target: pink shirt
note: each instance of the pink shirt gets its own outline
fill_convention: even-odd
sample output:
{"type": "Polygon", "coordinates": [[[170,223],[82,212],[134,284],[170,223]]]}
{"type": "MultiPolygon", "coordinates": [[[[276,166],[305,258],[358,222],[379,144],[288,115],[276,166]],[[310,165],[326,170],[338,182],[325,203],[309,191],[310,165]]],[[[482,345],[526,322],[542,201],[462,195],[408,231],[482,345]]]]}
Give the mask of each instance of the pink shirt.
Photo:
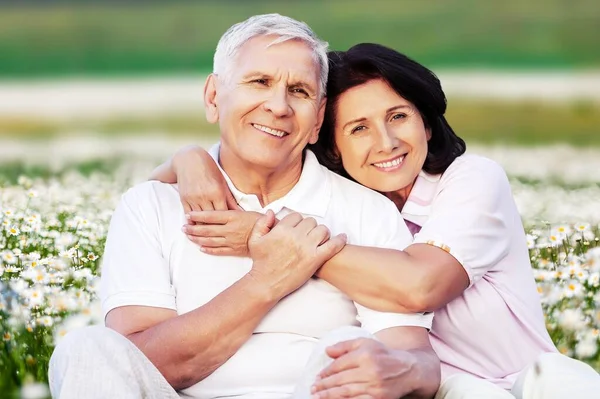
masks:
{"type": "Polygon", "coordinates": [[[442,378],[461,372],[480,377],[507,389],[511,388],[519,372],[532,363],[542,352],[557,352],[545,326],[545,322],[530,263],[524,228],[513,198],[508,180],[502,168],[491,160],[476,155],[462,155],[442,175],[430,175],[421,171],[401,212],[414,236],[414,243],[428,243],[438,246],[452,254],[464,267],[470,279],[470,286],[462,295],[440,309],[436,310],[430,337],[434,348],[442,362],[442,378]]]}

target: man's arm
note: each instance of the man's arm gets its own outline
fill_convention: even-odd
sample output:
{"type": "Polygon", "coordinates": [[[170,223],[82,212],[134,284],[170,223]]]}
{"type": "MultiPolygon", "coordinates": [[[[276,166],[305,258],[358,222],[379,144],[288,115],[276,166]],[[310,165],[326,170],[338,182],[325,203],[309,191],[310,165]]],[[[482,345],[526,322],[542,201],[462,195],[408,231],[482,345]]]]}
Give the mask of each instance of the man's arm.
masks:
{"type": "MultiPolygon", "coordinates": [[[[327,241],[330,232],[323,226],[317,226],[314,219],[304,219],[298,214],[291,214],[282,219],[274,228],[275,215],[270,211],[256,222],[248,243],[253,265],[249,273],[204,305],[188,313],[177,316],[175,311],[155,307],[129,306],[117,307],[109,312],[105,324],[128,337],[153,363],[175,389],[185,388],[205,378],[229,359],[248,339],[262,318],[279,300],[297,289],[308,280],[325,261],[341,250],[345,243],[345,237],[337,236],[327,241]]],[[[112,276],[112,280],[122,279],[125,271],[111,270],[119,276],[112,276]]],[[[119,255],[114,250],[110,251],[112,255],[119,255]]]]}
{"type": "Polygon", "coordinates": [[[255,279],[250,275],[246,275],[208,303],[188,313],[178,316],[174,310],[139,306],[128,306],[117,308],[109,312],[106,318],[106,325],[129,338],[152,362],[175,389],[184,389],[205,378],[230,358],[245,343],[261,320],[277,302],[279,298],[271,294],[269,288],[255,279]]]}

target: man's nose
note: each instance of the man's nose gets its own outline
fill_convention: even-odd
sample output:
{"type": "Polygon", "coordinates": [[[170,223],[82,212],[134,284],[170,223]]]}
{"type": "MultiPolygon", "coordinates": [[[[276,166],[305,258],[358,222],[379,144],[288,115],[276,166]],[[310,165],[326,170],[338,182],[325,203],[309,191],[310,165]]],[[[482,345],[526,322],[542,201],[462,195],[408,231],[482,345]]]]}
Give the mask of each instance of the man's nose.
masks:
{"type": "Polygon", "coordinates": [[[399,140],[393,132],[385,128],[380,128],[377,133],[378,139],[378,146],[379,152],[388,153],[392,152],[399,147],[399,140]]]}
{"type": "Polygon", "coordinates": [[[285,117],[291,114],[292,110],[290,105],[288,96],[287,89],[276,87],[271,91],[269,96],[264,103],[264,107],[266,111],[270,112],[277,117],[285,117]]]}

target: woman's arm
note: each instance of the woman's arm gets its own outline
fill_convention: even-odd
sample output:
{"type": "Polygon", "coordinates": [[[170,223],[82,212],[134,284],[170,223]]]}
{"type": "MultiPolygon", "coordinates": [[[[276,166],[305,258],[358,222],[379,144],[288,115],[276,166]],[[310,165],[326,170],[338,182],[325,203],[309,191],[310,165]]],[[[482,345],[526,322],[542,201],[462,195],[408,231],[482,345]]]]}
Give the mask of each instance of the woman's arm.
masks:
{"type": "Polygon", "coordinates": [[[185,213],[192,211],[229,210],[240,209],[230,191],[222,174],[215,161],[207,151],[197,145],[190,145],[179,150],[168,160],[154,169],[150,176],[149,180],[158,180],[165,183],[177,183],[185,213]]]}
{"type": "Polygon", "coordinates": [[[459,262],[451,255],[442,249],[428,244],[412,244],[403,251],[348,245],[337,255],[331,259],[319,270],[318,275],[348,295],[355,301],[369,308],[381,311],[404,313],[430,312],[443,306],[461,294],[469,286],[469,277],[459,262]]]}

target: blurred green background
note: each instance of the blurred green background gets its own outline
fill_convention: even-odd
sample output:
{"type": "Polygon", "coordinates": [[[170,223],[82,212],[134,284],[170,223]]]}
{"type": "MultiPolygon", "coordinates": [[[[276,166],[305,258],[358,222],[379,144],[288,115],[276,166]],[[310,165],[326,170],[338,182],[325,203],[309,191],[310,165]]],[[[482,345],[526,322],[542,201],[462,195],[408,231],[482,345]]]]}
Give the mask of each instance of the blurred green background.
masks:
{"type": "Polygon", "coordinates": [[[229,26],[254,14],[277,12],[305,21],[335,49],[344,49],[359,42],[375,42],[387,45],[406,53],[430,67],[547,68],[595,67],[600,65],[600,7],[597,0],[512,0],[498,1],[456,0],[434,1],[378,0],[361,1],[221,0],[217,1],[132,1],[28,2],[16,1],[14,5],[5,4],[0,10],[0,75],[5,76],[41,76],[80,73],[111,74],[134,73],[193,72],[210,70],[214,48],[220,36],[229,26]]]}
{"type": "MultiPolygon", "coordinates": [[[[210,72],[213,52],[219,38],[229,26],[254,14],[276,12],[305,21],[335,49],[345,49],[358,42],[378,42],[397,49],[438,72],[449,70],[467,75],[474,70],[484,70],[492,73],[527,72],[534,75],[557,71],[567,78],[583,71],[591,72],[600,91],[600,3],[596,0],[528,0],[485,1],[469,0],[420,1],[398,0],[311,0],[103,1],[47,1],[0,2],[0,97],[3,84],[26,84],[28,88],[38,82],[59,79],[135,79],[158,76],[203,75],[210,72]]],[[[455,130],[469,142],[529,145],[566,143],[577,146],[600,145],[599,98],[577,97],[562,101],[558,93],[549,98],[540,95],[532,99],[495,97],[475,98],[455,90],[449,94],[448,117],[455,130]]],[[[100,134],[141,134],[153,130],[169,135],[201,134],[214,137],[217,129],[204,123],[202,108],[196,112],[172,112],[158,108],[144,114],[108,114],[101,117],[75,114],[67,120],[33,112],[25,115],[3,111],[0,100],[0,137],[49,137],[85,130],[100,134]]],[[[59,96],[55,94],[47,101],[55,101],[59,96]]],[[[157,95],[170,96],[167,90],[157,95]]]]}

